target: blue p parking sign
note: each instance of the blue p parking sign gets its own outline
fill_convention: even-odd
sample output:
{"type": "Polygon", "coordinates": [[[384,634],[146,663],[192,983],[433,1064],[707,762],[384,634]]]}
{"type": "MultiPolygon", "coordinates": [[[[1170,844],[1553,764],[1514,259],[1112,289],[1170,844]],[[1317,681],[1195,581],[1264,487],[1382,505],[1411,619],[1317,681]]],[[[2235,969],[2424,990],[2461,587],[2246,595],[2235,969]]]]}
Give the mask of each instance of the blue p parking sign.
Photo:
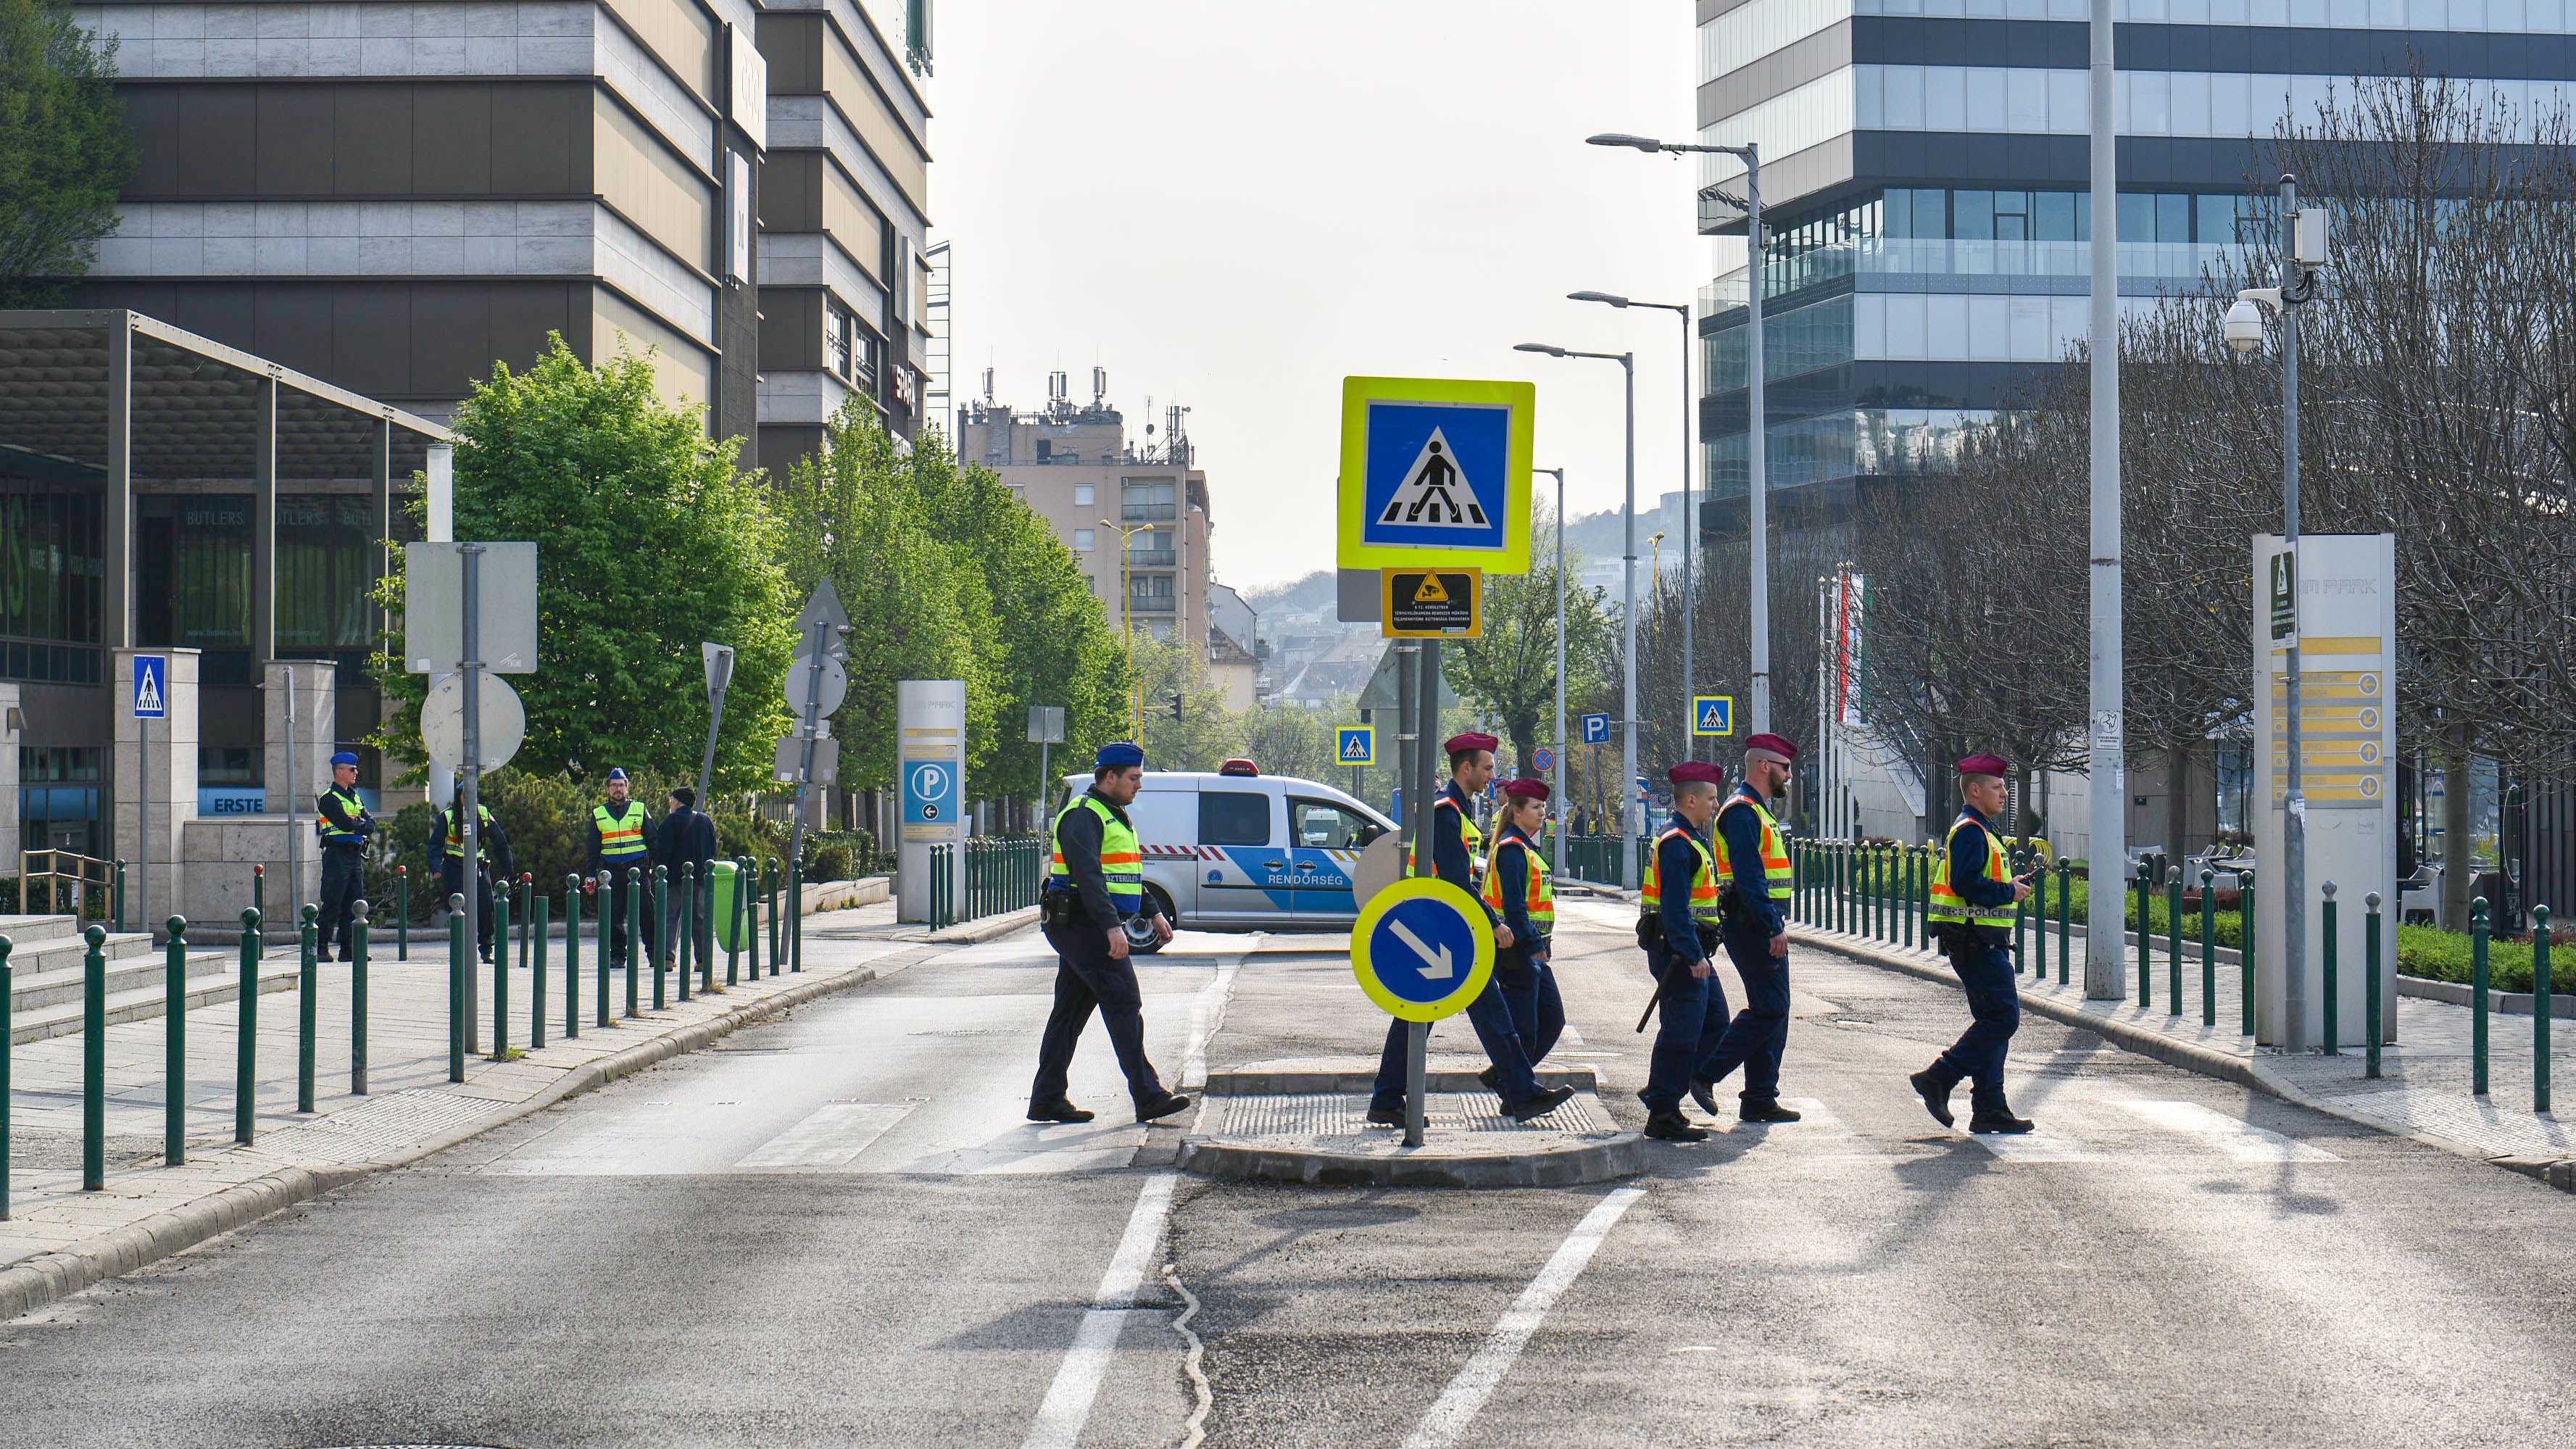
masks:
{"type": "Polygon", "coordinates": [[[1610,716],[1605,713],[1595,713],[1581,716],[1582,742],[1588,745],[1606,743],[1610,737],[1610,716]]]}
{"type": "Polygon", "coordinates": [[[907,761],[903,768],[903,820],[907,824],[948,825],[958,821],[960,784],[955,769],[947,760],[934,761],[907,761]]]}

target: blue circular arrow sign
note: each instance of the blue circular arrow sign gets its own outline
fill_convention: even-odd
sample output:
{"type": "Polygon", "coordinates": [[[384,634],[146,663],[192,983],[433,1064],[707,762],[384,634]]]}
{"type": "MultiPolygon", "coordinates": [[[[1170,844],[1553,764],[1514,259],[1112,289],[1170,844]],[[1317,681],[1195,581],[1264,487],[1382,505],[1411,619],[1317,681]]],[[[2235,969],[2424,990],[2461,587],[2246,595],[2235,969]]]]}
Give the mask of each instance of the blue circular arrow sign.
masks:
{"type": "Polygon", "coordinates": [[[1389,1013],[1405,1020],[1434,1021],[1460,1012],[1483,991],[1492,974],[1494,946],[1491,928],[1481,903],[1454,885],[1428,877],[1402,880],[1371,898],[1353,927],[1351,954],[1355,976],[1372,1000],[1389,1013]]]}

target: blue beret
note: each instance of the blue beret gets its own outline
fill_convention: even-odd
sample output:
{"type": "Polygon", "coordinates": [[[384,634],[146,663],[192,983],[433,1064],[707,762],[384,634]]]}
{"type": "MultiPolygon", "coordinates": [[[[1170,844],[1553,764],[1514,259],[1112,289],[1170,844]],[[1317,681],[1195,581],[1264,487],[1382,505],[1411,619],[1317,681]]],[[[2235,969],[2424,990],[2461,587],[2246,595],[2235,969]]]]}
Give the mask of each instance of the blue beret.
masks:
{"type": "Polygon", "coordinates": [[[1139,746],[1128,742],[1115,742],[1100,747],[1095,759],[1095,770],[1123,769],[1143,766],[1146,756],[1139,746]]]}
{"type": "Polygon", "coordinates": [[[629,780],[626,772],[620,767],[612,767],[607,776],[607,781],[616,782],[629,780]]]}
{"type": "Polygon", "coordinates": [[[342,766],[357,767],[360,762],[358,755],[352,752],[343,752],[332,754],[329,763],[335,767],[342,766]]]}

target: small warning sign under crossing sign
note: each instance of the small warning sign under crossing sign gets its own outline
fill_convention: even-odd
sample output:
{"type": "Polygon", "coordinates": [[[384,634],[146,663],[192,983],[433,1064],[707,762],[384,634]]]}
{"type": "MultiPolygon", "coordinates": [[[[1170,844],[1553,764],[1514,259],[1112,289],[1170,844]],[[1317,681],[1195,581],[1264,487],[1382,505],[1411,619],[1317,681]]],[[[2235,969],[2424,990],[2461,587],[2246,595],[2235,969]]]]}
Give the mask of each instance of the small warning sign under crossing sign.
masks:
{"type": "Polygon", "coordinates": [[[1382,637],[1481,638],[1481,570],[1470,569],[1382,569],[1382,637]]]}

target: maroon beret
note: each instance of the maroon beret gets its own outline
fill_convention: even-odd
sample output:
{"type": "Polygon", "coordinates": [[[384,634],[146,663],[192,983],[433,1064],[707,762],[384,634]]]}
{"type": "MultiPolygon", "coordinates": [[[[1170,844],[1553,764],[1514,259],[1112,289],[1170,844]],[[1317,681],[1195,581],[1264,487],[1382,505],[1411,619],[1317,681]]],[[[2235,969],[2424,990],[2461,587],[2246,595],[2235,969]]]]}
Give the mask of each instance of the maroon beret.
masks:
{"type": "Polygon", "coordinates": [[[2008,762],[1998,755],[1981,753],[1958,760],[1956,768],[1962,775],[1980,775],[2000,778],[2008,775],[2011,768],[2008,762]]]}
{"type": "Polygon", "coordinates": [[[1708,783],[1714,785],[1723,785],[1724,773],[1720,767],[1712,763],[1697,761],[1686,761],[1669,768],[1667,772],[1668,781],[1676,785],[1691,783],[1708,783]]]}
{"type": "Polygon", "coordinates": [[[1444,750],[1452,755],[1470,751],[1492,752],[1498,749],[1499,741],[1494,735],[1476,732],[1466,732],[1451,737],[1445,742],[1444,750]]]}
{"type": "Polygon", "coordinates": [[[1784,737],[1775,733],[1763,733],[1752,736],[1746,741],[1745,748],[1749,751],[1759,750],[1776,754],[1785,759],[1794,760],[1799,752],[1796,746],[1784,737]]]}
{"type": "Polygon", "coordinates": [[[1524,777],[1512,780],[1502,785],[1501,790],[1503,796],[1514,799],[1533,799],[1544,802],[1551,798],[1551,789],[1545,781],[1537,778],[1524,777]]]}

